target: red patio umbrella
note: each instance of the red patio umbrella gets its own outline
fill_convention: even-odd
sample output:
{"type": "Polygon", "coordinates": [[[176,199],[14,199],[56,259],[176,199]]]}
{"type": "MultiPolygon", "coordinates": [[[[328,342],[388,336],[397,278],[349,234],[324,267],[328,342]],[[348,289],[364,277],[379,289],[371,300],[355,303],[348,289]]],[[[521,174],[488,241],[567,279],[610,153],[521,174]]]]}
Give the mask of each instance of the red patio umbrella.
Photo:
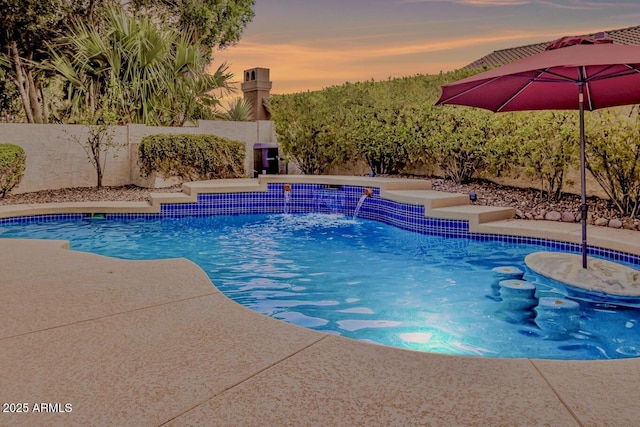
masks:
{"type": "Polygon", "coordinates": [[[576,36],[563,38],[552,43],[541,53],[489,70],[442,87],[442,95],[436,104],[451,104],[478,107],[497,112],[532,110],[580,110],[580,147],[582,248],[582,266],[587,269],[587,235],[586,226],[587,214],[585,172],[584,109],[588,110],[640,103],[640,46],[612,44],[609,39],[576,36]]]}

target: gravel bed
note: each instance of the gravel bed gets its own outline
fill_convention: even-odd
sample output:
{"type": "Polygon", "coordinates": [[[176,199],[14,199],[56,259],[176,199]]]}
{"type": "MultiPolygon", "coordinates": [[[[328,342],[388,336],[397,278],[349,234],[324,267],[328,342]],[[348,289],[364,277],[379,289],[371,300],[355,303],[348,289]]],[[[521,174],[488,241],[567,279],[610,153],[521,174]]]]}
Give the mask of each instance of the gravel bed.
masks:
{"type": "Polygon", "coordinates": [[[16,194],[9,194],[4,199],[0,197],[0,206],[5,205],[25,204],[74,202],[101,201],[150,201],[150,193],[167,192],[181,192],[181,185],[159,189],[151,189],[128,185],[129,186],[111,187],[103,187],[99,189],[94,187],[88,187],[68,188],[56,190],[48,190],[28,193],[16,194]]]}
{"type": "MultiPolygon", "coordinates": [[[[433,190],[462,193],[475,193],[477,198],[476,204],[481,205],[511,207],[516,209],[516,219],[543,220],[564,215],[564,221],[580,222],[580,195],[564,193],[560,200],[555,201],[546,199],[540,190],[520,188],[500,185],[484,180],[475,180],[466,184],[457,184],[452,181],[441,179],[432,179],[433,190]]],[[[588,223],[616,228],[622,228],[640,230],[640,217],[633,218],[621,216],[613,204],[607,200],[595,197],[588,197],[587,201],[589,216],[588,223]]]]}

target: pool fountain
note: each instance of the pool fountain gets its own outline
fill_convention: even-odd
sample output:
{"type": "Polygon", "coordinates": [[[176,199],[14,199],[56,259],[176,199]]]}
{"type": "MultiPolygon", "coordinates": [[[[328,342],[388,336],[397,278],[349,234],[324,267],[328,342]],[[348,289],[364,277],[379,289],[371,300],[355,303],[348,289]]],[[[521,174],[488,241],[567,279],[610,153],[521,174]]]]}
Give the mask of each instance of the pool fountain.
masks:
{"type": "Polygon", "coordinates": [[[370,188],[365,188],[362,195],[358,201],[358,202],[354,211],[353,217],[354,221],[356,219],[361,208],[367,198],[372,196],[374,191],[370,188]]]}
{"type": "Polygon", "coordinates": [[[284,212],[285,214],[289,214],[290,207],[291,193],[291,185],[289,184],[284,184],[283,186],[284,202],[284,212]]]}

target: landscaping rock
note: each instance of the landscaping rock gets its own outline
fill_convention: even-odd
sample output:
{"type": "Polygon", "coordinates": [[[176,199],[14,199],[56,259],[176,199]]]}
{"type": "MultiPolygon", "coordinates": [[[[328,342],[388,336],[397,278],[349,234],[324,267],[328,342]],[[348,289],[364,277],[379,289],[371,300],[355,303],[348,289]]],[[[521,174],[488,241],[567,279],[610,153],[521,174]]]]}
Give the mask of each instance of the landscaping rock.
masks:
{"type": "Polygon", "coordinates": [[[609,222],[609,220],[605,218],[599,218],[595,220],[595,225],[598,226],[607,226],[609,222]]]}
{"type": "Polygon", "coordinates": [[[561,215],[561,221],[564,222],[574,222],[576,221],[576,217],[573,213],[564,211],[561,215]]]}
{"type": "MultiPolygon", "coordinates": [[[[575,221],[580,222],[579,212],[581,201],[580,195],[564,193],[560,200],[550,200],[539,190],[529,188],[525,189],[499,185],[486,180],[478,179],[466,184],[457,184],[450,180],[436,178],[431,180],[434,190],[458,193],[468,193],[473,190],[477,195],[478,200],[475,204],[493,206],[510,206],[524,213],[524,218],[531,220],[543,220],[546,213],[551,211],[562,212],[572,212],[577,213],[575,221]]],[[[602,218],[600,226],[608,226],[608,219],[617,218],[621,220],[628,219],[622,216],[608,200],[593,197],[589,197],[587,201],[589,209],[587,223],[593,225],[597,219],[602,218]]],[[[637,213],[636,218],[632,218],[636,228],[640,228],[640,220],[637,213]]]]}
{"type": "Polygon", "coordinates": [[[618,219],[612,219],[608,221],[608,226],[612,228],[621,228],[623,224],[621,223],[623,222],[618,219]]]}
{"type": "Polygon", "coordinates": [[[545,220],[552,221],[559,221],[562,219],[562,215],[558,212],[554,211],[549,211],[551,212],[546,213],[544,217],[545,220]]]}

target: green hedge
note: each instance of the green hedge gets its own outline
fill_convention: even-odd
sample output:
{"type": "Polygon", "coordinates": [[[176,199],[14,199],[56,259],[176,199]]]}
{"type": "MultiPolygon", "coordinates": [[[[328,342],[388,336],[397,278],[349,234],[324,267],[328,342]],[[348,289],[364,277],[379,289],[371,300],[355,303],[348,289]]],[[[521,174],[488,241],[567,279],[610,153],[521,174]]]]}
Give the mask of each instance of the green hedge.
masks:
{"type": "Polygon", "coordinates": [[[246,148],[244,143],[213,135],[167,134],[145,136],[139,145],[138,154],[138,160],[143,176],[147,176],[153,172],[161,173],[167,176],[178,176],[186,180],[195,180],[225,178],[234,178],[246,176],[244,165],[246,148]]]}
{"type": "Polygon", "coordinates": [[[23,149],[17,145],[9,144],[0,144],[0,197],[3,198],[20,182],[24,172],[26,164],[26,156],[23,149]]]}

